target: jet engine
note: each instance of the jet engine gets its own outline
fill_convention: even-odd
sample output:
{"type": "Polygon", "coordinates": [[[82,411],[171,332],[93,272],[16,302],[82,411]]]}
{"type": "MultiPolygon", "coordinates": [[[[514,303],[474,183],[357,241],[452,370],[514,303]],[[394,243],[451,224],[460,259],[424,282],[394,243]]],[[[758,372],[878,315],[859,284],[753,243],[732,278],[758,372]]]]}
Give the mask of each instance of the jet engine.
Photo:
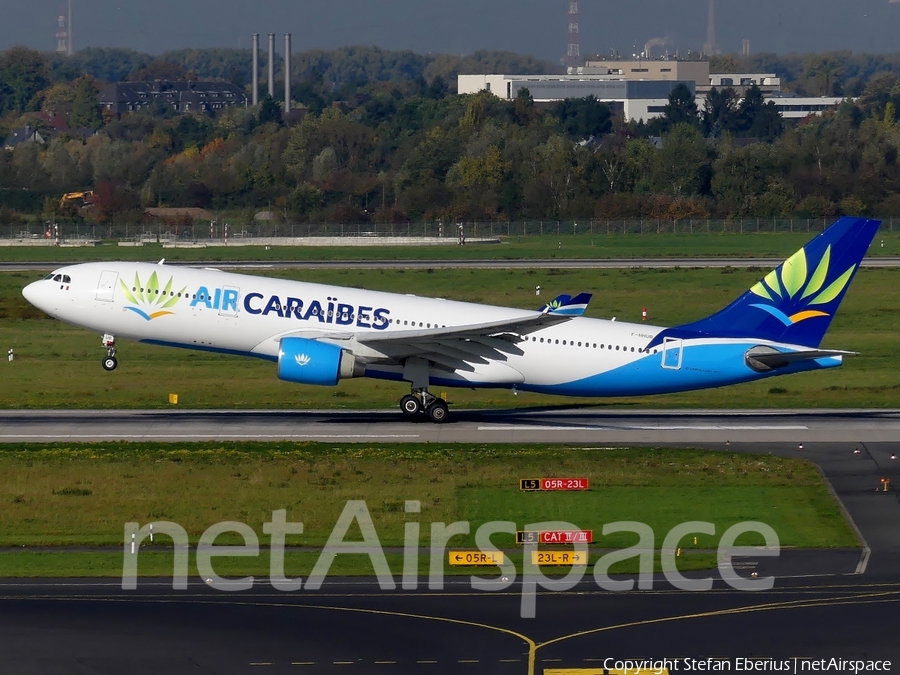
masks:
{"type": "Polygon", "coordinates": [[[350,352],[336,345],[312,339],[293,337],[286,337],[281,340],[278,361],[278,377],[283,380],[296,383],[334,386],[341,379],[364,376],[366,367],[350,352]]]}

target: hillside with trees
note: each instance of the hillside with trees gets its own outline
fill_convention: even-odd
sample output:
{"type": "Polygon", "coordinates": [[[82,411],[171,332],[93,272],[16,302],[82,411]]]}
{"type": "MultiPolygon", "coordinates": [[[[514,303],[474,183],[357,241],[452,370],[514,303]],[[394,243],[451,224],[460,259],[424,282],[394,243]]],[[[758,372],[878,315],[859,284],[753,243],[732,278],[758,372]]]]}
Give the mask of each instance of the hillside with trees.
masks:
{"type": "MultiPolygon", "coordinates": [[[[489,71],[547,72],[552,65],[512,54],[485,51],[463,58],[361,48],[308,52],[294,55],[294,99],[303,107],[284,118],[278,100],[264,99],[259,108],[232,108],[214,116],[179,114],[162,107],[115,117],[101,114],[95,94],[105,82],[133,79],[221,78],[246,87],[249,50],[183,50],[155,58],[126,50],[85,49],[69,59],[15,47],[0,54],[0,138],[25,125],[43,132],[45,143],[22,143],[0,153],[0,226],[25,218],[94,223],[138,222],[145,206],[180,206],[249,214],[267,208],[294,222],[400,222],[441,219],[492,221],[583,218],[824,217],[843,213],[900,216],[900,127],[895,119],[900,101],[900,58],[827,55],[807,58],[793,86],[806,93],[814,86],[852,88],[860,97],[820,116],[787,125],[756,89],[741,100],[731,89],[713,90],[699,109],[687,88],[675,88],[663,117],[648,124],[623,122],[610,107],[589,97],[541,106],[525,90],[513,101],[501,101],[489,93],[455,96],[455,73],[489,71]],[[93,206],[59,205],[62,193],[93,189],[93,206]],[[51,127],[62,117],[69,131],[51,127]]],[[[713,66],[780,72],[774,62],[758,56],[751,65],[723,56],[713,66]]]]}

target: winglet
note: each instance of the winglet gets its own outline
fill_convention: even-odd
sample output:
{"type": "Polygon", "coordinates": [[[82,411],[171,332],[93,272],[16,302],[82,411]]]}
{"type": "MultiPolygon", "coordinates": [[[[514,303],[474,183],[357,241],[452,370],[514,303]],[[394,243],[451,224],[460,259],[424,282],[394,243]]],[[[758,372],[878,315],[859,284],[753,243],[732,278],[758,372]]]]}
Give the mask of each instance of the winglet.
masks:
{"type": "Polygon", "coordinates": [[[581,293],[573,298],[567,294],[560,295],[552,301],[539,309],[543,313],[548,313],[556,315],[575,316],[583,316],[592,297],[591,293],[581,293]]]}

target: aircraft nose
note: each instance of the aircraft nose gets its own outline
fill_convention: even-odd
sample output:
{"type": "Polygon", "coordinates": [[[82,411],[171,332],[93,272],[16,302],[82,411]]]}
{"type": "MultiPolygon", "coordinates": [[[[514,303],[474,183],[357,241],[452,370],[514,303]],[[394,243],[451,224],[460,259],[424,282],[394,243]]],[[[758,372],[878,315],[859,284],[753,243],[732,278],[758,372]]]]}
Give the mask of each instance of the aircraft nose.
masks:
{"type": "Polygon", "coordinates": [[[40,299],[41,294],[39,286],[42,282],[38,281],[30,284],[23,288],[22,293],[23,297],[31,304],[41,310],[40,299]]]}

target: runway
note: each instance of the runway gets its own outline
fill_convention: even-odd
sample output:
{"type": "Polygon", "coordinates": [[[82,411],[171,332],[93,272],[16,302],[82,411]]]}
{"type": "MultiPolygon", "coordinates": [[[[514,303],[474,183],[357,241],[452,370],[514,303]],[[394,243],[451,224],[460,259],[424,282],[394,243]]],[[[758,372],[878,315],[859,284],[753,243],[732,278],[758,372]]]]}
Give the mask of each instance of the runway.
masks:
{"type": "MultiPolygon", "coordinates": [[[[384,261],[360,260],[326,261],[167,261],[166,265],[179,266],[206,267],[233,270],[298,269],[473,269],[622,269],[643,268],[658,269],[677,268],[749,268],[772,269],[784,262],[784,258],[753,258],[721,257],[681,258],[576,259],[529,259],[513,260],[501,259],[479,260],[388,260],[384,261]]],[[[78,263],[74,262],[9,262],[0,264],[0,272],[16,272],[49,270],[78,263]]],[[[867,257],[860,266],[870,268],[900,268],[900,257],[894,256],[867,257]]]]}
{"type": "Polygon", "coordinates": [[[451,410],[450,423],[435,425],[423,419],[407,420],[398,410],[360,411],[322,410],[6,410],[0,411],[0,442],[176,441],[309,440],[356,442],[577,443],[603,444],[723,446],[727,443],[755,445],[817,443],[897,443],[900,452],[900,410],[755,410],[743,411],[705,410],[617,410],[567,407],[555,409],[451,410]]]}

